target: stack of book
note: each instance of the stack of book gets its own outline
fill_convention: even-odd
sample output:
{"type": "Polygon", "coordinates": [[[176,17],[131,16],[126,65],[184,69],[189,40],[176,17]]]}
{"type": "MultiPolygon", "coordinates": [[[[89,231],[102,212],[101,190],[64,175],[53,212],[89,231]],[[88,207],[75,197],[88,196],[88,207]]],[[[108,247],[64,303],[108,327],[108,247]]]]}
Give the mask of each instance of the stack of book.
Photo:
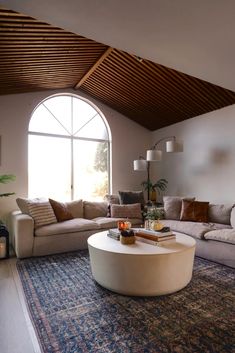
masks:
{"type": "Polygon", "coordinates": [[[109,229],[107,235],[108,236],[116,240],[120,240],[120,231],[117,229],[109,229]]]}
{"type": "Polygon", "coordinates": [[[137,240],[154,245],[165,245],[168,243],[175,242],[176,236],[177,235],[173,234],[171,230],[170,230],[166,232],[156,231],[143,229],[139,228],[134,230],[135,234],[137,240]]]}

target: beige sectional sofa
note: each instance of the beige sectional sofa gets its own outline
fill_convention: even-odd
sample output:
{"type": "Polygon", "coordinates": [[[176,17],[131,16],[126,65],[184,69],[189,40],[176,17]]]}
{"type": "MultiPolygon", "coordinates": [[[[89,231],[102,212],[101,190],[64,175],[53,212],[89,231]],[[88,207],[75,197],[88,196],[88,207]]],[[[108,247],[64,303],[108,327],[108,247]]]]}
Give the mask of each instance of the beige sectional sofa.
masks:
{"type": "MultiPolygon", "coordinates": [[[[21,211],[16,211],[12,213],[12,233],[13,237],[12,241],[17,257],[21,258],[35,256],[39,256],[51,254],[78,250],[87,248],[87,240],[90,235],[107,229],[117,227],[117,220],[123,220],[123,217],[109,217],[107,212],[108,208],[108,202],[91,202],[79,200],[68,203],[68,208],[73,215],[73,219],[41,226],[35,229],[35,223],[32,217],[28,213],[28,209],[23,205],[19,204],[21,211]]],[[[196,255],[235,268],[235,208],[231,205],[217,205],[209,204],[208,222],[180,221],[182,197],[164,197],[164,207],[165,219],[161,221],[174,231],[191,236],[196,239],[196,255]]],[[[139,226],[143,223],[141,217],[129,219],[133,226],[139,226]]],[[[117,203],[118,197],[113,197],[112,202],[117,203]]]]}
{"type": "MultiPolygon", "coordinates": [[[[12,243],[18,258],[23,258],[78,250],[87,249],[87,238],[93,234],[111,228],[115,228],[119,220],[126,219],[123,217],[108,217],[108,202],[90,202],[81,200],[68,203],[67,205],[74,218],[60,222],[56,222],[35,228],[35,221],[28,212],[28,207],[24,199],[22,203],[18,202],[21,211],[14,211],[11,215],[12,243]]],[[[139,218],[127,218],[133,225],[138,226],[142,223],[141,210],[139,218]]]]}
{"type": "Polygon", "coordinates": [[[164,207],[165,219],[162,221],[165,226],[169,226],[172,230],[181,233],[191,236],[196,239],[196,255],[231,267],[235,268],[235,209],[233,205],[213,204],[209,204],[208,211],[208,222],[180,221],[182,198],[169,196],[164,198],[164,207]]]}

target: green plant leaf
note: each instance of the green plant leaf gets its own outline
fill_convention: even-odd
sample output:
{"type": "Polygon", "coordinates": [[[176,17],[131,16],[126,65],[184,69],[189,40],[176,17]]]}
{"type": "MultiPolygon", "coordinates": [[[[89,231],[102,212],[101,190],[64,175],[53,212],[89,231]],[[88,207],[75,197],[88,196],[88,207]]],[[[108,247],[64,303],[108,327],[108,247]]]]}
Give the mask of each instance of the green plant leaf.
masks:
{"type": "Polygon", "coordinates": [[[8,193],[0,194],[0,197],[6,197],[16,194],[14,192],[12,193],[8,193]]]}
{"type": "Polygon", "coordinates": [[[3,175],[0,175],[0,183],[6,184],[7,183],[11,181],[14,181],[15,180],[15,176],[11,174],[7,174],[3,175]]]}

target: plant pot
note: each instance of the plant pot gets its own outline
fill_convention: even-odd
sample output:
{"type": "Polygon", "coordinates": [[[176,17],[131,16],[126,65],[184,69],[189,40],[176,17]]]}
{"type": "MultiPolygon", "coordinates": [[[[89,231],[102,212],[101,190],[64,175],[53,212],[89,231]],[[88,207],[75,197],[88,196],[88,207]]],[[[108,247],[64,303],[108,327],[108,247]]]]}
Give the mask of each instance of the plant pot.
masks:
{"type": "Polygon", "coordinates": [[[151,191],[150,194],[150,199],[152,202],[156,202],[157,196],[157,192],[155,191],[151,191]]]}
{"type": "Polygon", "coordinates": [[[135,236],[122,236],[121,234],[120,239],[121,243],[124,244],[128,245],[136,243],[135,242],[135,236]]]}

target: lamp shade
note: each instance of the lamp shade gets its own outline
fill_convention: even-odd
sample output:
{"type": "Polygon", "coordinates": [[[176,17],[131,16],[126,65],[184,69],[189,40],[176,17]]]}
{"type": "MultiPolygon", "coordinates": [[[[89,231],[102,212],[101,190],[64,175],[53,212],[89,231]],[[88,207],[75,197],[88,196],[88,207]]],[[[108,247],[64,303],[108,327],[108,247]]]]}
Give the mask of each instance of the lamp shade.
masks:
{"type": "Polygon", "coordinates": [[[134,170],[141,171],[146,171],[147,169],[147,161],[144,159],[140,159],[138,160],[134,160],[134,170]]]}
{"type": "Polygon", "coordinates": [[[157,150],[153,149],[151,150],[147,150],[147,161],[161,161],[162,156],[162,152],[161,150],[157,150]]]}
{"type": "Polygon", "coordinates": [[[176,152],[177,148],[176,150],[176,141],[174,140],[169,140],[171,141],[167,141],[166,144],[166,152],[176,152]]]}

